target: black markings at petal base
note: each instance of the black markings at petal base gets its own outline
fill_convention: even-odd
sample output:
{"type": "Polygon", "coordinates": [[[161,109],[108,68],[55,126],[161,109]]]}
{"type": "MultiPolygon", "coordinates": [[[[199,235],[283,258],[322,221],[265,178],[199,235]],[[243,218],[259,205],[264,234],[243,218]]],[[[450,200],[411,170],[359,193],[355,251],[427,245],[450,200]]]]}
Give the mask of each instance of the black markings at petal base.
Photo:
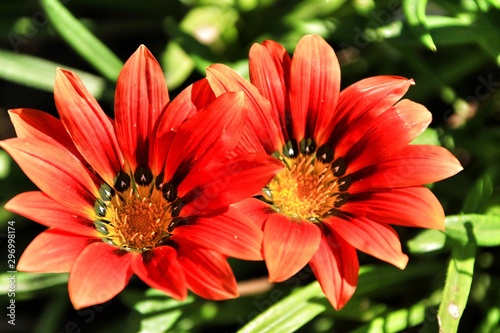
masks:
{"type": "Polygon", "coordinates": [[[299,153],[298,146],[296,141],[292,139],[293,140],[289,140],[283,147],[283,151],[282,152],[284,156],[289,158],[293,158],[297,157],[298,153],[299,153]]]}
{"type": "Polygon", "coordinates": [[[108,184],[104,183],[104,185],[103,183],[99,189],[99,192],[100,196],[103,201],[110,201],[114,194],[114,191],[108,184]]]}
{"type": "Polygon", "coordinates": [[[334,204],[335,209],[340,207],[346,203],[349,197],[349,194],[347,193],[342,193],[338,195],[337,199],[334,204]]]}
{"type": "Polygon", "coordinates": [[[177,198],[177,191],[175,186],[171,183],[165,183],[167,184],[163,184],[162,189],[163,198],[169,202],[174,202],[177,198]]]}
{"type": "Polygon", "coordinates": [[[160,188],[162,185],[164,178],[164,174],[162,173],[158,175],[155,180],[155,185],[156,189],[160,189],[160,188]]]}
{"type": "Polygon", "coordinates": [[[153,179],[153,175],[151,170],[145,167],[138,167],[135,172],[134,175],[134,179],[136,183],[137,184],[141,186],[145,186],[150,185],[153,179]]]}
{"type": "Polygon", "coordinates": [[[310,138],[306,139],[301,140],[300,145],[300,153],[302,153],[304,155],[310,155],[316,151],[316,144],[314,140],[310,138]]]}
{"type": "Polygon", "coordinates": [[[94,207],[94,211],[98,217],[105,217],[106,215],[107,210],[106,205],[103,200],[99,199],[98,198],[95,202],[94,207]]]}
{"type": "Polygon", "coordinates": [[[351,178],[350,176],[346,176],[344,177],[339,179],[338,182],[338,190],[343,192],[347,191],[352,182],[351,178]]]}
{"type": "Polygon", "coordinates": [[[332,163],[331,167],[335,177],[341,177],[345,174],[347,167],[343,159],[339,158],[338,158],[332,163]]]}
{"type": "Polygon", "coordinates": [[[98,220],[94,222],[94,224],[96,228],[101,234],[105,235],[105,236],[109,234],[109,232],[107,228],[107,224],[101,221],[98,220]]]}
{"type": "Polygon", "coordinates": [[[121,171],[120,172],[117,176],[116,175],[114,187],[117,191],[122,192],[130,188],[130,186],[131,180],[129,175],[121,171]]]}
{"type": "Polygon", "coordinates": [[[331,163],[333,161],[334,153],[333,149],[330,147],[326,145],[323,145],[319,147],[316,154],[317,159],[321,162],[325,164],[331,163]]]}

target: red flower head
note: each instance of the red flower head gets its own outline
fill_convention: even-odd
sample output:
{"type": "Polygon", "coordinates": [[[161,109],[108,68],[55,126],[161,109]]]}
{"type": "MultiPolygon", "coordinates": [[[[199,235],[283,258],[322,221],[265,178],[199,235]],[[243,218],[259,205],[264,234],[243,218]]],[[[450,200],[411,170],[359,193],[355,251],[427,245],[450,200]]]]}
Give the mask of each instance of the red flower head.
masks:
{"type": "Polygon", "coordinates": [[[75,308],[81,308],[109,300],[121,291],[134,273],[150,286],[161,290],[179,300],[186,299],[188,288],[202,297],[216,300],[234,297],[238,295],[235,278],[225,256],[251,260],[261,260],[262,231],[229,204],[252,195],[273,178],[282,166],[269,156],[254,154],[228,161],[225,156],[236,146],[246,119],[243,93],[229,93],[216,98],[205,79],[190,86],[171,102],[160,66],[148,50],[142,45],[126,63],[118,79],[115,100],[115,121],[109,119],[75,74],[58,68],[55,83],[55,101],[61,120],[40,111],[31,109],[17,109],[10,112],[18,137],[0,142],[41,191],[22,193],[8,202],[5,208],[49,227],[30,244],[21,257],[18,266],[19,270],[37,272],[69,272],[69,295],[75,308]]]}
{"type": "Polygon", "coordinates": [[[309,35],[302,38],[297,46],[292,59],[281,45],[272,41],[256,44],[250,49],[250,77],[252,85],[225,66],[217,64],[209,67],[207,76],[216,94],[232,91],[245,91],[251,102],[246,130],[237,150],[266,152],[282,162],[285,167],[263,190],[263,200],[247,199],[235,205],[254,219],[264,230],[263,253],[269,273],[269,280],[277,282],[285,280],[309,264],[331,304],[337,309],[342,308],[355,291],[359,267],[356,248],[403,269],[409,260],[403,252],[397,234],[389,224],[428,228],[444,229],[444,215],[442,207],[433,194],[422,185],[452,176],[463,168],[445,148],[410,144],[431,123],[431,115],[424,106],[408,100],[400,100],[413,81],[401,77],[381,76],[368,78],[351,85],[340,93],[340,69],[334,50],[319,36],[309,35]]]}

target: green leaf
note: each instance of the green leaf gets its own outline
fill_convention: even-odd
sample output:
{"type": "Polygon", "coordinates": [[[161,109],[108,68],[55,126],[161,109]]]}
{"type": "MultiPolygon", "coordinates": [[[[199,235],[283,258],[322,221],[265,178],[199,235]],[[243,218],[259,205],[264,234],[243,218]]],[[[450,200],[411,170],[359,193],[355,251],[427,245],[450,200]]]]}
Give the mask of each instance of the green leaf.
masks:
{"type": "Polygon", "coordinates": [[[477,180],[474,186],[468,193],[465,199],[464,204],[462,210],[463,213],[484,213],[486,210],[488,202],[493,192],[493,187],[492,172],[484,174],[481,178],[477,180]]]}
{"type": "Polygon", "coordinates": [[[320,313],[324,311],[326,307],[324,305],[314,302],[312,299],[316,297],[324,297],[318,282],[314,282],[304,287],[298,288],[288,296],[279,302],[274,304],[238,331],[238,333],[263,333],[267,332],[278,333],[287,333],[295,331],[311,320],[320,313]]]}
{"type": "Polygon", "coordinates": [[[436,46],[428,30],[425,9],[426,11],[427,0],[403,0],[403,9],[409,25],[411,30],[418,39],[428,48],[433,51],[437,50],[436,46]]]}
{"type": "Polygon", "coordinates": [[[181,316],[184,310],[184,307],[194,302],[194,298],[190,296],[186,301],[178,301],[155,289],[149,289],[144,297],[136,303],[135,302],[134,308],[137,312],[136,317],[131,319],[134,321],[139,321],[140,331],[142,333],[154,333],[167,332],[178,320],[181,316]]]}
{"type": "Polygon", "coordinates": [[[433,252],[443,249],[445,245],[446,241],[446,236],[442,231],[432,229],[428,229],[421,232],[407,243],[409,251],[412,253],[419,254],[433,252]]]}
{"type": "Polygon", "coordinates": [[[418,303],[407,309],[401,309],[387,314],[387,315],[373,319],[370,323],[352,332],[354,333],[393,333],[402,332],[408,328],[421,324],[426,318],[426,305],[422,303],[418,303]]]}
{"type": "Polygon", "coordinates": [[[477,332],[480,333],[496,333],[500,332],[500,307],[493,307],[489,309],[488,309],[485,320],[481,323],[480,328],[477,332]]]}
{"type": "Polygon", "coordinates": [[[439,139],[439,135],[437,130],[433,128],[427,128],[426,130],[410,143],[412,144],[425,145],[431,145],[440,146],[441,144],[439,139]]]}
{"type": "MultiPolygon", "coordinates": [[[[28,299],[32,298],[40,292],[67,284],[68,274],[25,273],[21,272],[14,273],[6,273],[0,274],[0,281],[10,281],[11,278],[16,284],[16,298],[23,299],[28,299]]],[[[0,284],[0,294],[7,294],[9,291],[9,287],[10,283],[0,284]]]]}
{"type": "Polygon", "coordinates": [[[78,74],[91,94],[98,99],[103,93],[105,86],[105,81],[100,77],[56,63],[28,55],[18,54],[10,51],[0,50],[0,78],[30,87],[47,91],[53,91],[56,68],[61,67],[72,70],[78,74]]]}
{"type": "Polygon", "coordinates": [[[377,292],[382,292],[386,294],[396,290],[395,286],[408,284],[411,280],[419,279],[430,274],[430,272],[434,272],[438,271],[440,267],[435,262],[421,263],[413,265],[411,260],[409,264],[403,271],[393,266],[387,265],[365,265],[360,270],[358,285],[355,295],[356,297],[363,296],[367,296],[377,292]]]}
{"type": "MultiPolygon", "coordinates": [[[[0,153],[0,179],[6,178],[9,175],[12,161],[8,154],[3,150],[1,150],[0,153]]],[[[1,67],[0,69],[1,71],[1,67]]]]}
{"type": "Polygon", "coordinates": [[[122,61],[115,55],[80,22],[57,0],[40,0],[42,8],[46,11],[51,22],[56,30],[67,43],[101,74],[111,81],[116,82],[120,71],[123,66],[122,61]]]}
{"type": "Polygon", "coordinates": [[[446,235],[451,238],[460,242],[465,243],[472,239],[476,242],[478,246],[496,246],[500,245],[500,215],[467,214],[460,215],[448,216],[445,221],[446,227],[446,235]]]}
{"type": "Polygon", "coordinates": [[[192,72],[195,66],[193,61],[177,42],[171,40],[167,45],[166,49],[161,58],[162,66],[163,70],[164,70],[168,88],[171,90],[175,89],[182,85],[192,72]]]}
{"type": "Polygon", "coordinates": [[[440,332],[447,333],[453,333],[457,331],[461,317],[465,309],[470,291],[472,281],[476,250],[476,244],[474,240],[474,236],[470,234],[469,241],[464,243],[460,242],[455,242],[452,252],[452,257],[449,263],[445,285],[443,293],[443,297],[438,312],[438,321],[440,328],[440,332]]]}

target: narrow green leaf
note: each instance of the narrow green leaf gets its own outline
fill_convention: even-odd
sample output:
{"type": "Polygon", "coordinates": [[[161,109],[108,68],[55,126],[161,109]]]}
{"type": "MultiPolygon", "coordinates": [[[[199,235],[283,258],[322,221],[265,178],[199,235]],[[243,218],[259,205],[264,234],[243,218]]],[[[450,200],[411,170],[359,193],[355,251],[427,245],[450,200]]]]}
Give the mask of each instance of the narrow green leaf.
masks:
{"type": "Polygon", "coordinates": [[[353,333],[393,333],[402,332],[411,327],[421,324],[426,318],[426,305],[422,303],[418,303],[407,309],[402,309],[389,313],[386,315],[381,317],[377,317],[368,324],[352,332],[353,333]]]}
{"type": "Polygon", "coordinates": [[[372,295],[374,293],[382,291],[387,294],[395,290],[397,285],[407,285],[410,281],[422,278],[433,274],[440,269],[440,265],[438,265],[434,262],[430,262],[414,264],[410,261],[409,265],[403,270],[401,270],[393,266],[387,265],[364,265],[360,271],[357,290],[356,289],[355,297],[372,295]]]}
{"type": "Polygon", "coordinates": [[[108,79],[115,82],[123,65],[122,61],[115,55],[80,22],[57,0],[41,0],[40,2],[43,9],[46,11],[49,18],[54,27],[64,40],[79,54],[100,73],[108,79]]]}
{"type": "MultiPolygon", "coordinates": [[[[0,281],[14,281],[16,284],[16,298],[23,299],[28,299],[34,297],[38,292],[67,284],[68,274],[61,274],[29,273],[18,272],[14,273],[6,273],[0,274],[0,281]]],[[[9,283],[0,284],[0,295],[9,293],[9,283]]]]}
{"type": "Polygon", "coordinates": [[[471,236],[478,246],[496,246],[500,245],[500,215],[467,214],[455,215],[446,217],[445,223],[446,225],[446,235],[451,238],[460,242],[465,243],[471,240],[471,236]]]}
{"type": "Polygon", "coordinates": [[[13,82],[34,88],[47,91],[53,91],[56,68],[61,67],[72,70],[78,74],[91,94],[98,99],[103,93],[105,86],[105,81],[100,77],[56,63],[28,55],[18,54],[10,51],[0,50],[0,78],[13,82]]]}
{"type": "Polygon", "coordinates": [[[164,69],[167,85],[170,90],[175,89],[182,85],[192,72],[195,66],[193,61],[177,42],[171,40],[167,45],[166,49],[161,58],[162,65],[163,71],[164,69]]]}
{"type": "Polygon", "coordinates": [[[469,242],[464,243],[456,241],[453,247],[451,259],[449,263],[445,285],[443,293],[443,297],[438,312],[438,321],[441,333],[453,333],[457,332],[460,320],[466,306],[472,282],[476,250],[476,244],[474,241],[474,236],[470,234],[469,242]]]}
{"type": "Polygon", "coordinates": [[[58,328],[58,324],[62,321],[65,315],[65,310],[68,306],[69,300],[67,297],[63,297],[53,296],[50,300],[45,307],[41,308],[40,315],[38,315],[38,319],[39,318],[33,331],[33,333],[37,333],[56,332],[58,328]]]}
{"type": "Polygon", "coordinates": [[[409,251],[412,253],[418,254],[434,252],[443,249],[445,245],[446,241],[446,236],[442,231],[432,229],[428,229],[421,232],[407,243],[409,251]]]}
{"type": "Polygon", "coordinates": [[[480,327],[477,332],[480,333],[496,333],[500,332],[500,308],[498,307],[493,307],[488,310],[486,316],[485,320],[481,323],[480,327]]]}
{"type": "Polygon", "coordinates": [[[184,307],[194,302],[194,298],[190,297],[185,301],[179,301],[175,300],[155,289],[149,289],[143,297],[134,304],[134,309],[138,312],[133,316],[132,316],[130,321],[135,323],[139,322],[140,332],[143,333],[157,333],[169,331],[183,314],[184,307]]]}
{"type": "Polygon", "coordinates": [[[436,51],[437,49],[427,27],[427,23],[425,9],[426,11],[427,0],[403,0],[403,9],[409,25],[411,30],[418,39],[428,48],[433,51],[436,51]]]}
{"type": "Polygon", "coordinates": [[[320,287],[316,281],[306,286],[297,289],[284,299],[270,307],[238,331],[238,333],[263,333],[267,332],[278,333],[287,333],[295,331],[311,320],[320,313],[325,310],[325,306],[321,304],[313,302],[312,299],[316,297],[324,297],[320,287]]]}
{"type": "Polygon", "coordinates": [[[484,213],[486,210],[488,202],[493,192],[492,171],[484,174],[481,178],[477,180],[474,186],[468,193],[465,199],[464,204],[462,210],[463,213],[484,213]]]}
{"type": "Polygon", "coordinates": [[[431,145],[440,146],[441,144],[439,139],[439,135],[437,130],[433,128],[427,128],[426,130],[410,143],[412,144],[425,145],[431,145]]]}

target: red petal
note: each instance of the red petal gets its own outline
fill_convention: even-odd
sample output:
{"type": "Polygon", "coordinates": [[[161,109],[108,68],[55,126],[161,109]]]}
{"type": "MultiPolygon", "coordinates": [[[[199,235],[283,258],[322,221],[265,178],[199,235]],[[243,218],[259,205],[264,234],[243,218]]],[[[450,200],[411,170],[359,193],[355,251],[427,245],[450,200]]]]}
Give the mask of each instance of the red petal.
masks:
{"type": "Polygon", "coordinates": [[[203,108],[214,101],[216,97],[209,84],[207,79],[202,79],[190,85],[185,89],[171,101],[161,118],[158,128],[159,131],[167,130],[168,131],[172,130],[176,131],[180,125],[203,108]]]}
{"type": "Polygon", "coordinates": [[[113,125],[100,107],[96,100],[87,90],[77,75],[69,70],[58,69],[56,73],[54,92],[55,102],[62,121],[67,130],[70,134],[76,146],[84,158],[99,175],[109,184],[113,184],[113,180],[115,176],[121,168],[122,164],[122,160],[121,153],[118,147],[113,125]]]}
{"type": "Polygon", "coordinates": [[[269,204],[257,199],[253,198],[248,198],[231,205],[237,209],[249,218],[262,230],[265,222],[270,215],[276,213],[269,204]]]}
{"type": "Polygon", "coordinates": [[[97,242],[89,245],[82,251],[74,263],[69,276],[68,286],[70,299],[75,309],[79,309],[97,304],[103,303],[111,299],[123,290],[127,284],[133,273],[131,269],[131,262],[133,254],[128,252],[118,250],[116,247],[101,242],[97,242]]]}
{"type": "Polygon", "coordinates": [[[218,252],[231,257],[247,260],[262,260],[261,248],[263,233],[250,219],[232,207],[225,213],[209,217],[195,218],[186,225],[180,226],[174,229],[173,234],[178,238],[182,238],[195,243],[199,246],[218,252]]]}
{"type": "Polygon", "coordinates": [[[176,134],[174,131],[162,131],[157,133],[157,134],[150,138],[151,142],[149,146],[149,166],[153,174],[154,175],[158,175],[163,172],[165,167],[165,163],[166,157],[174,139],[176,134]]]}
{"type": "Polygon", "coordinates": [[[150,136],[152,135],[154,127],[162,111],[169,101],[169,96],[164,75],[160,66],[154,57],[145,46],[141,45],[125,64],[118,78],[115,97],[115,115],[116,133],[121,150],[125,159],[129,164],[131,170],[135,170],[137,166],[148,166],[148,160],[147,156],[150,136]]]}
{"type": "Polygon", "coordinates": [[[271,156],[259,154],[249,154],[244,156],[240,156],[231,160],[227,160],[221,164],[211,165],[196,172],[192,171],[180,185],[178,189],[179,196],[185,199],[186,204],[182,209],[181,216],[191,216],[213,211],[226,207],[231,204],[252,196],[259,191],[283,168],[283,164],[271,156]]]}
{"type": "Polygon", "coordinates": [[[155,288],[162,291],[172,297],[178,300],[185,300],[187,296],[187,286],[182,267],[179,263],[176,250],[169,246],[162,246],[150,251],[146,252],[141,255],[135,255],[132,261],[132,267],[135,274],[151,287],[155,288]]]}
{"type": "Polygon", "coordinates": [[[216,300],[220,300],[238,297],[237,284],[233,273],[224,256],[216,252],[205,250],[190,246],[190,243],[182,243],[182,241],[176,240],[179,243],[178,256],[179,261],[184,271],[189,289],[198,295],[207,299],[216,300]]]}
{"type": "Polygon", "coordinates": [[[371,221],[364,218],[353,218],[346,220],[334,217],[325,221],[325,223],[332,231],[336,233],[346,241],[356,248],[381,260],[388,262],[401,269],[404,269],[408,261],[408,257],[402,253],[400,242],[396,232],[388,225],[371,221]]]}
{"type": "Polygon", "coordinates": [[[250,152],[264,152],[271,153],[278,149],[281,149],[283,142],[282,134],[277,125],[279,120],[274,116],[277,112],[273,112],[270,102],[263,97],[256,88],[234,71],[225,65],[219,64],[215,64],[207,68],[207,78],[215,92],[218,95],[228,92],[243,91],[246,97],[247,119],[241,140],[241,144],[250,152]]]}
{"type": "Polygon", "coordinates": [[[235,146],[242,132],[245,119],[245,115],[243,105],[244,98],[242,93],[227,93],[218,98],[204,109],[194,115],[188,120],[180,126],[176,136],[173,141],[166,159],[165,174],[165,181],[171,180],[174,175],[180,179],[198,162],[202,166],[212,161],[217,162],[225,158],[235,146]]]}
{"type": "Polygon", "coordinates": [[[429,228],[443,230],[445,229],[444,220],[445,216],[441,204],[429,189],[422,187],[412,187],[410,188],[396,189],[379,192],[363,194],[351,197],[349,201],[340,209],[344,212],[352,213],[355,216],[361,216],[373,221],[386,224],[394,224],[412,227],[429,228]]]}
{"type": "Polygon", "coordinates": [[[66,273],[70,271],[73,264],[78,256],[94,239],[77,235],[54,229],[49,229],[38,235],[28,246],[23,253],[16,268],[20,271],[33,272],[62,273],[66,273]]]}
{"type": "Polygon", "coordinates": [[[269,273],[269,281],[274,282],[281,282],[291,277],[306,265],[311,259],[318,249],[321,241],[321,232],[318,226],[306,221],[293,221],[284,215],[277,213],[270,216],[267,220],[264,226],[263,253],[269,273]]]}
{"type": "Polygon", "coordinates": [[[80,216],[92,216],[93,212],[93,204],[99,194],[97,189],[93,181],[88,172],[77,158],[60,145],[47,143],[33,138],[25,138],[23,139],[11,139],[0,142],[0,146],[6,150],[19,165],[29,178],[47,195],[55,201],[60,203],[73,211],[80,216]]]}
{"type": "Polygon", "coordinates": [[[149,152],[149,166],[154,174],[160,174],[164,171],[166,157],[171,146],[177,130],[184,122],[203,108],[215,100],[215,96],[206,79],[203,79],[196,82],[185,89],[172,101],[157,123],[157,127],[154,131],[155,135],[151,138],[152,142],[149,152]]]}
{"type": "Polygon", "coordinates": [[[17,136],[20,138],[33,138],[51,143],[55,141],[66,148],[74,155],[83,161],[83,158],[77,149],[68,133],[60,120],[45,112],[33,109],[25,108],[20,108],[18,109],[9,110],[9,114],[16,131],[17,136]]]}
{"type": "Polygon", "coordinates": [[[358,279],[359,265],[356,249],[339,237],[324,229],[326,233],[322,235],[319,248],[309,263],[310,266],[321,286],[323,291],[332,305],[336,310],[340,310],[352,296],[355,291],[358,279]]]}
{"type": "Polygon", "coordinates": [[[376,117],[381,113],[385,111],[396,103],[406,92],[413,81],[405,78],[392,76],[375,76],[359,81],[353,84],[342,91],[339,96],[337,108],[330,124],[324,130],[324,136],[318,136],[316,139],[318,146],[322,145],[329,139],[335,146],[338,138],[343,138],[346,134],[351,135],[355,143],[357,137],[360,137],[366,130],[365,126],[376,124],[376,117]]]}
{"type": "Polygon", "coordinates": [[[50,227],[57,228],[64,231],[84,236],[95,237],[100,237],[100,235],[94,226],[89,216],[78,216],[76,212],[63,206],[50,198],[41,192],[25,192],[18,195],[5,204],[5,209],[30,219],[43,225],[50,227]]]}
{"type": "MultiPolygon", "coordinates": [[[[275,124],[279,124],[284,135],[286,135],[287,124],[291,118],[288,93],[291,59],[285,48],[276,42],[270,40],[266,40],[261,44],[254,44],[251,48],[249,54],[249,60],[250,80],[258,89],[263,96],[270,101],[272,105],[271,112],[267,117],[271,117],[275,124]]],[[[279,146],[274,148],[281,148],[283,142],[283,138],[279,146]]]]}
{"type": "Polygon", "coordinates": [[[356,176],[353,176],[353,182],[349,189],[350,194],[382,188],[392,188],[413,186],[431,183],[450,177],[457,173],[463,169],[458,161],[449,151],[442,147],[423,145],[410,145],[405,147],[392,156],[380,163],[368,168],[360,170],[356,176]]]}
{"type": "Polygon", "coordinates": [[[340,69],[338,61],[334,51],[327,43],[324,39],[316,35],[305,35],[298,43],[292,59],[290,79],[290,103],[292,114],[294,134],[295,138],[298,142],[307,137],[315,137],[321,138],[325,129],[333,116],[340,90],[340,69]]]}
{"type": "Polygon", "coordinates": [[[352,173],[366,166],[383,161],[407,145],[427,128],[432,119],[431,113],[422,105],[408,100],[402,100],[393,107],[377,116],[377,118],[364,125],[365,132],[360,137],[354,137],[350,135],[345,136],[340,142],[335,153],[343,157],[347,165],[347,173],[352,173]]]}

